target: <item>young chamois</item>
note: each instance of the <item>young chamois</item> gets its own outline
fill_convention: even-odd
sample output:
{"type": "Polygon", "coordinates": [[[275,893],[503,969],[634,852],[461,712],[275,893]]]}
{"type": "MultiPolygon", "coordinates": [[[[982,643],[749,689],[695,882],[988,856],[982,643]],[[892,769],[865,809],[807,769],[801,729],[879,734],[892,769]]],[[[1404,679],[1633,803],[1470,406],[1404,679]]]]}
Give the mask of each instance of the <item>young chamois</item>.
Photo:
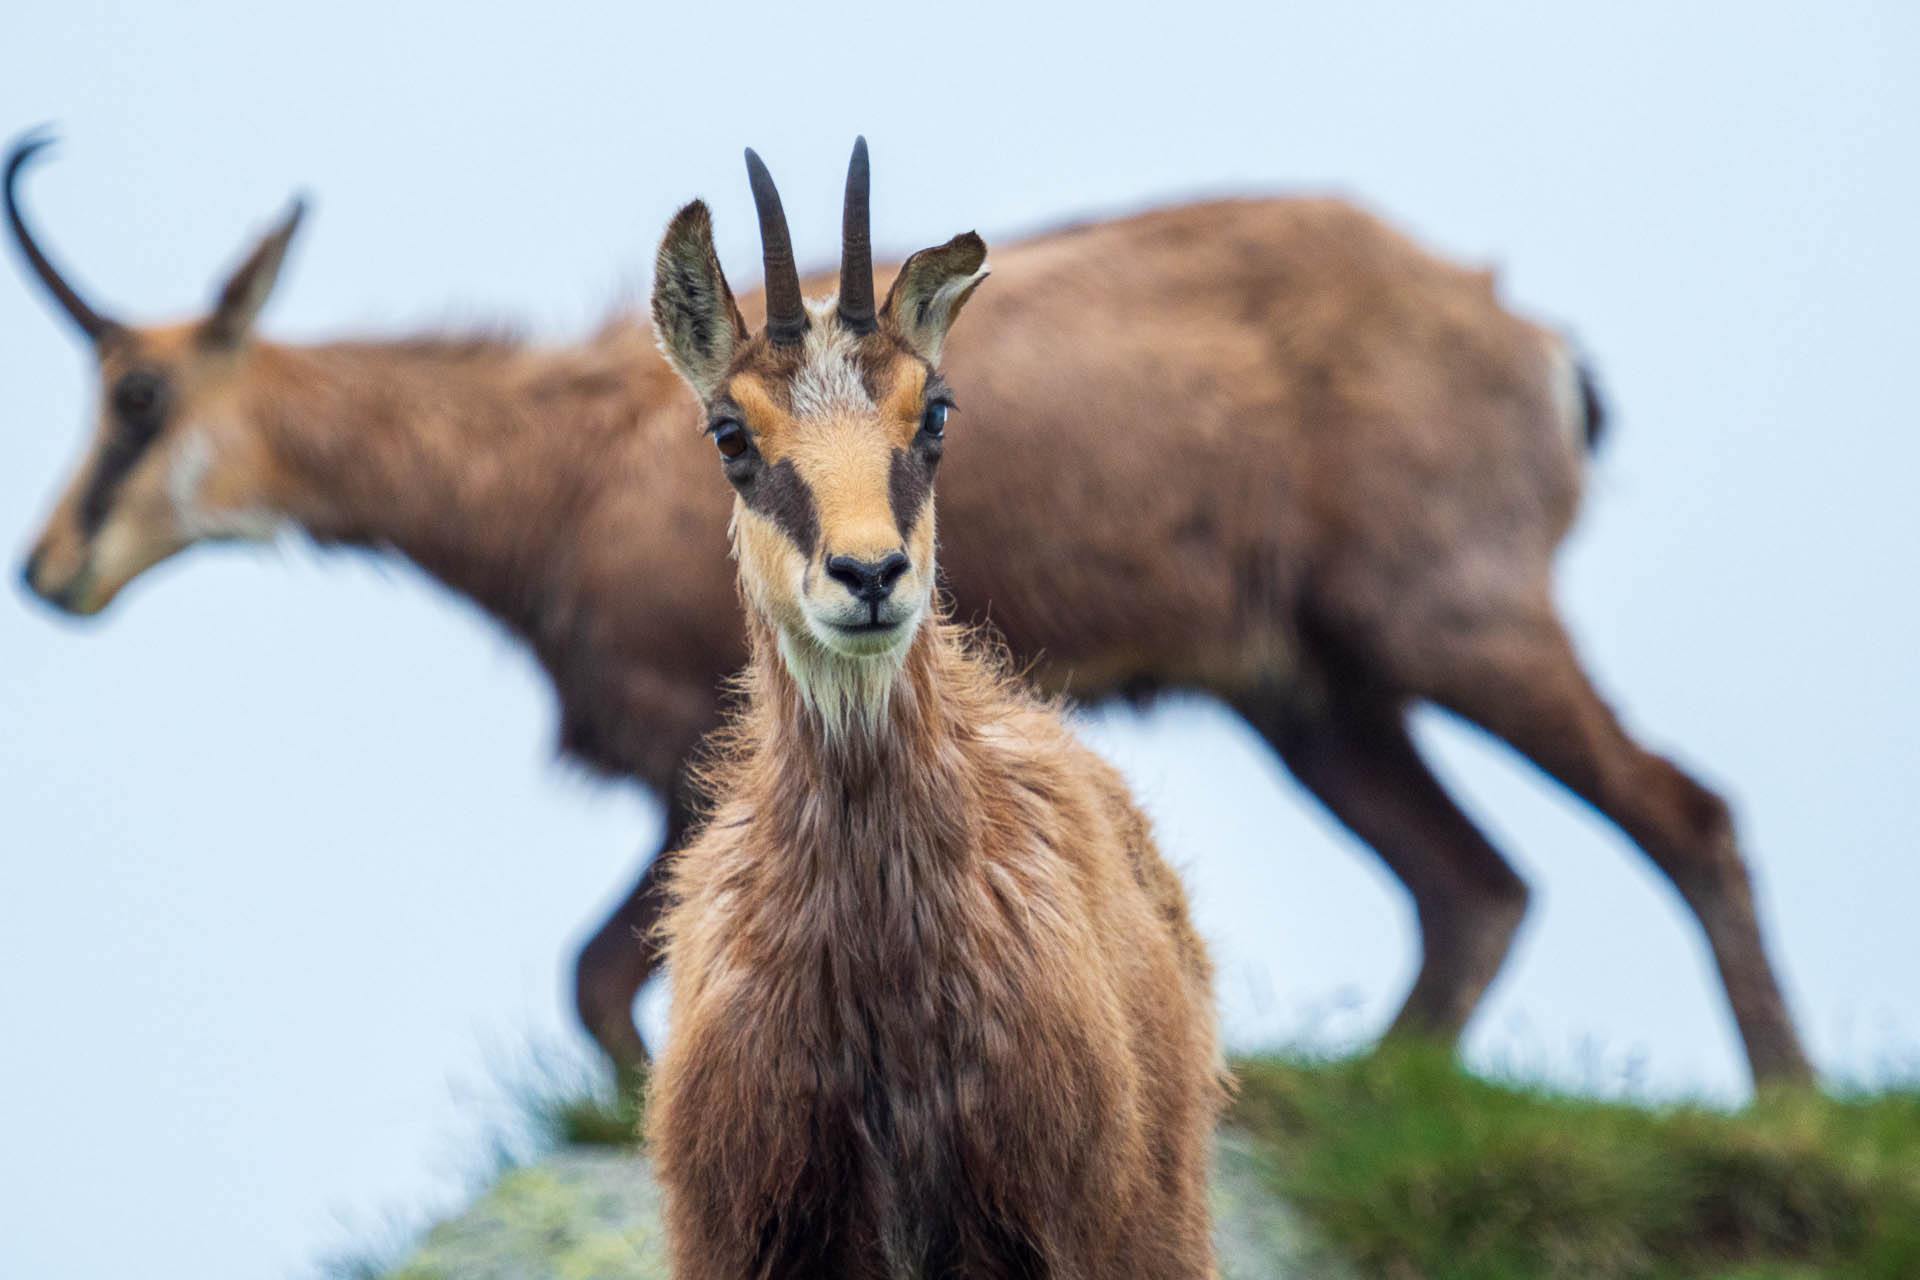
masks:
{"type": "Polygon", "coordinates": [[[648,1127],[677,1275],[693,1278],[1156,1278],[1212,1275],[1205,1178],[1221,1087],[1206,956],[1187,919],[1185,898],[1116,773],[979,654],[934,602],[934,479],[952,394],[936,369],[949,325],[984,277],[985,244],[971,232],[910,257],[877,310],[869,246],[867,149],[857,141],[848,174],[838,299],[804,303],[779,198],[757,155],[746,152],[764,247],[768,312],[763,334],[751,338],[715,256],[707,206],[695,201],[674,217],[659,251],[652,307],[662,349],[699,398],[734,497],[733,545],[750,636],[745,701],[705,779],[715,809],[675,867],[666,935],[673,1031],[653,1078],[648,1127]]]}
{"type": "MultiPolygon", "coordinates": [[[[1427,768],[1406,728],[1410,706],[1435,702],[1498,735],[1617,824],[1676,886],[1704,929],[1757,1079],[1807,1080],[1810,1070],[1765,949],[1734,824],[1723,800],[1627,733],[1584,672],[1551,597],[1553,557],[1576,512],[1599,413],[1562,338],[1503,309],[1487,276],[1435,259],[1371,216],[1335,199],[1253,199],[1180,206],[1040,235],[995,254],[998,275],[947,352],[967,410],[942,476],[943,567],[959,619],[989,619],[1042,686],[1087,701],[1178,688],[1210,693],[1246,719],[1304,784],[1400,877],[1416,906],[1423,956],[1395,1029],[1452,1041],[1500,968],[1527,906],[1525,885],[1427,768]]],[[[683,763],[719,717],[721,685],[745,658],[738,608],[723,566],[727,495],[707,483],[708,447],[682,430],[687,395],[639,318],[621,317],[585,344],[548,349],[497,339],[279,344],[252,331],[295,226],[289,216],[228,280],[211,315],[182,324],[135,327],[90,307],[38,249],[17,208],[16,181],[45,138],[16,144],[4,170],[7,212],[25,260],[96,351],[100,407],[90,445],[40,534],[24,571],[29,588],[64,611],[95,614],[147,567],[198,541],[303,529],[319,542],[397,552],[492,614],[536,654],[558,695],[565,753],[609,775],[634,779],[667,800],[666,852],[678,847],[688,822],[683,763]]],[[[659,858],[579,957],[580,1016],[617,1063],[643,1062],[632,999],[658,962],[648,938],[661,903],[659,858]]]]}

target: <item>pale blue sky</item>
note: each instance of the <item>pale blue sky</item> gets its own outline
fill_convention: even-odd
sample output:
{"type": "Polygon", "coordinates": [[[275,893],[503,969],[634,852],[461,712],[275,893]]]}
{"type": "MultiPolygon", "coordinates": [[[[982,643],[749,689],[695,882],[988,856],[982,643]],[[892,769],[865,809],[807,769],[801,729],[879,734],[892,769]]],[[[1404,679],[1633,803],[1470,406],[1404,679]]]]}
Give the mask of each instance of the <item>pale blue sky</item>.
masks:
{"type": "MultiPolygon", "coordinates": [[[[841,165],[856,131],[873,143],[877,238],[897,252],[976,225],[990,240],[1065,217],[1226,189],[1350,192],[1450,255],[1497,264],[1514,303],[1575,330],[1596,360],[1617,419],[1560,582],[1583,652],[1632,724],[1736,799],[1791,992],[1822,1067],[1858,1077],[1920,1052],[1919,710],[1914,359],[1920,279],[1920,11],[1909,5],[1302,6],[1195,3],[1052,18],[1034,4],[647,14],[639,7],[345,4],[287,12],[255,4],[40,4],[11,13],[0,61],[0,132],[57,119],[67,142],[30,184],[44,234],[104,304],[143,319],[189,311],[295,186],[316,204],[264,328],[290,340],[507,317],[550,339],[578,334],[644,281],[656,234],[679,202],[700,193],[716,204],[722,257],[745,276],[756,256],[739,148],[756,145],[778,173],[804,257],[831,260],[841,165]]],[[[301,548],[194,553],[135,587],[96,627],[62,622],[6,582],[0,617],[0,1274],[250,1277],[291,1274],[364,1223],[456,1190],[491,1048],[571,1035],[562,997],[573,941],[655,838],[654,809],[549,764],[554,708],[530,664],[474,613],[404,569],[301,548]]],[[[1220,712],[1183,702],[1149,715],[1103,713],[1089,735],[1127,768],[1193,883],[1236,1040],[1363,1034],[1387,1018],[1411,972],[1411,919],[1397,891],[1220,712]]],[[[1732,1093],[1739,1077],[1730,1029],[1695,935],[1625,841],[1499,750],[1437,718],[1422,727],[1449,778],[1537,888],[1537,911],[1471,1038],[1472,1054],[1581,1078],[1587,1037],[1614,1066],[1639,1057],[1654,1088],[1732,1093]]],[[[92,389],[88,359],[9,262],[0,276],[0,547],[24,547],[79,447],[92,389]]]]}

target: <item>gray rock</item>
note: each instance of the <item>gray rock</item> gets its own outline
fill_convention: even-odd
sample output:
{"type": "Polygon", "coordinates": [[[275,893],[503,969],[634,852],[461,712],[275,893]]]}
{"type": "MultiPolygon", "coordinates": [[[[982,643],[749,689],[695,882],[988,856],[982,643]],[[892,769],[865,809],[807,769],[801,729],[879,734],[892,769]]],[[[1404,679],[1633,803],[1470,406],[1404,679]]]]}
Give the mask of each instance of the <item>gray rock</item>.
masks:
{"type": "Polygon", "coordinates": [[[509,1171],[467,1211],[432,1228],[416,1254],[388,1278],[392,1280],[666,1280],[669,1275],[661,1223],[659,1189],[643,1155],[604,1148],[579,1148],[560,1151],[535,1164],[509,1171]]]}
{"type": "MultiPolygon", "coordinates": [[[[417,1251],[389,1280],[666,1280],[669,1275],[660,1216],[660,1191],[643,1156],[636,1153],[584,1148],[567,1150],[506,1174],[466,1212],[434,1227],[417,1251]]],[[[1316,1246],[1295,1212],[1269,1188],[1261,1161],[1246,1138],[1228,1131],[1218,1140],[1213,1195],[1222,1280],[1343,1280],[1350,1274],[1316,1246]]]]}
{"type": "Polygon", "coordinates": [[[1319,1243],[1295,1209],[1275,1192],[1269,1181],[1266,1166],[1245,1134],[1223,1129],[1217,1137],[1212,1195],[1215,1244],[1222,1280],[1351,1280],[1353,1273],[1319,1243]]]}

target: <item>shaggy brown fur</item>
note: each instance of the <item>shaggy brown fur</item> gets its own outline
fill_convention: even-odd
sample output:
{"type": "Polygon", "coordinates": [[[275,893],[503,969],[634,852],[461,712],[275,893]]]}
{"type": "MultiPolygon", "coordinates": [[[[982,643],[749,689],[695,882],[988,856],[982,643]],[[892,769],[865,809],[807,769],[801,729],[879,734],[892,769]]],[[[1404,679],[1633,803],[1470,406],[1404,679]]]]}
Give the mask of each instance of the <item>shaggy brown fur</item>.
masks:
{"type": "MultiPolygon", "coordinates": [[[[1405,882],[1417,908],[1425,958],[1395,1028],[1453,1039],[1503,962],[1527,903],[1524,884],[1427,769],[1405,727],[1411,704],[1433,701],[1496,733],[1620,826],[1676,885],[1705,930],[1757,1077],[1796,1080],[1811,1074],[1764,948],[1733,823],[1723,800],[1627,734],[1586,676],[1552,602],[1551,560],[1576,510],[1594,418],[1563,342],[1501,308],[1487,276],[1437,260],[1367,214],[1337,200],[1265,199],[1187,205],[1038,236],[997,253],[996,275],[943,360],[962,395],[940,484],[949,530],[941,561],[959,618],[989,618],[1046,687],[1088,700],[1176,687],[1213,693],[1248,719],[1309,789],[1405,882]]],[[[561,697],[566,751],[668,797],[667,851],[687,829],[680,764],[718,717],[720,683],[746,656],[721,557],[728,503],[709,475],[713,447],[683,430],[689,401],[640,323],[626,319],[574,350],[375,343],[302,350],[257,340],[209,351],[195,327],[114,329],[99,342],[104,405],[94,441],[27,566],[33,588],[60,606],[92,613],[145,567],[204,536],[250,536],[282,519],[331,539],[399,551],[483,605],[535,648],[561,697]],[[138,369],[166,379],[172,409],[124,478],[100,529],[83,527],[81,501],[126,429],[114,393],[138,369]],[[196,437],[210,457],[186,521],[169,488],[196,437]]],[[[631,1001],[658,961],[645,937],[661,905],[658,860],[580,956],[581,1016],[618,1062],[643,1059],[631,1001]]]]}
{"type": "Polygon", "coordinates": [[[1183,1277],[1206,1273],[1205,1155],[1218,1101],[1205,955],[1187,922],[1184,896],[1113,771],[956,643],[946,623],[923,630],[879,733],[857,742],[826,741],[758,622],[747,712],[709,781],[722,800],[711,827],[675,861],[680,906],[668,916],[675,1026],[648,1104],[650,1149],[672,1198],[677,1275],[1183,1277]],[[882,1269],[885,1258],[923,1258],[922,1268],[882,1269]]]}
{"type": "Polygon", "coordinates": [[[648,1102],[648,1146],[664,1189],[675,1273],[687,1280],[972,1277],[1144,1280],[1213,1274],[1205,1185],[1211,1132],[1221,1095],[1207,959],[1187,919],[1185,897],[1115,772],[957,640],[953,627],[925,604],[934,543],[931,497],[896,520],[887,480],[889,456],[923,443],[923,408],[944,395],[924,367],[958,306],[928,308],[947,280],[977,283],[980,252],[950,254],[918,303],[911,283],[888,301],[875,331],[855,343],[823,304],[804,348],[738,340],[701,205],[670,227],[661,255],[705,249],[707,286],[661,278],[654,308],[669,349],[704,398],[717,431],[749,432],[725,467],[737,490],[733,536],[752,639],[744,704],[704,781],[717,803],[710,822],[677,861],[666,936],[675,1023],[648,1102]],[[759,484],[783,464],[820,512],[807,544],[755,506],[759,484]],[[916,562],[884,590],[827,573],[840,557],[902,550],[916,562]],[[824,619],[865,616],[870,607],[883,636],[841,636],[824,619]],[[842,709],[832,681],[857,681],[873,700],[842,709]],[[897,317],[932,315],[917,333],[897,317]],[[865,385],[835,372],[865,367],[865,385]]]}

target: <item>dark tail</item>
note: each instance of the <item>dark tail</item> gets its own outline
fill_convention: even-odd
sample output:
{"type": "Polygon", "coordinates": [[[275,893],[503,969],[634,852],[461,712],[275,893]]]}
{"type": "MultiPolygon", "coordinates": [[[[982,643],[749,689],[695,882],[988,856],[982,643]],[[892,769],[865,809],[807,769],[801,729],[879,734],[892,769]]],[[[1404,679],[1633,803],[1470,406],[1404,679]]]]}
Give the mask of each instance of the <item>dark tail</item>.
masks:
{"type": "Polygon", "coordinates": [[[1599,390],[1594,372],[1587,360],[1580,358],[1576,362],[1585,440],[1589,455],[1598,451],[1609,424],[1607,406],[1599,390]]]}

